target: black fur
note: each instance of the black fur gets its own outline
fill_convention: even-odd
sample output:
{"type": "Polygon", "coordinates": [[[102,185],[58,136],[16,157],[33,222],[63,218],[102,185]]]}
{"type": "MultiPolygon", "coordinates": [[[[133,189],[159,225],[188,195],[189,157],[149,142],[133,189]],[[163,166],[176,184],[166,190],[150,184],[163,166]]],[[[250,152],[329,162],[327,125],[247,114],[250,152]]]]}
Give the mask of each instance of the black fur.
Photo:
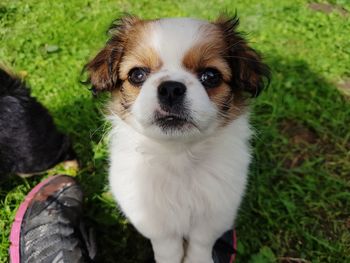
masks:
{"type": "Polygon", "coordinates": [[[237,29],[239,25],[239,19],[236,14],[232,17],[225,15],[221,16],[216,23],[222,30],[229,48],[227,56],[227,60],[232,70],[233,76],[231,82],[231,86],[234,88],[247,93],[252,97],[257,97],[265,87],[269,85],[271,77],[269,66],[267,64],[263,63],[261,55],[255,50],[253,48],[249,47],[247,41],[244,39],[243,34],[238,32],[237,29]]]}
{"type": "Polygon", "coordinates": [[[68,137],[57,130],[52,118],[47,110],[34,98],[30,96],[30,91],[20,79],[13,76],[4,70],[0,68],[0,175],[16,173],[35,173],[44,171],[65,160],[72,160],[76,157],[70,141],[68,137]]]}

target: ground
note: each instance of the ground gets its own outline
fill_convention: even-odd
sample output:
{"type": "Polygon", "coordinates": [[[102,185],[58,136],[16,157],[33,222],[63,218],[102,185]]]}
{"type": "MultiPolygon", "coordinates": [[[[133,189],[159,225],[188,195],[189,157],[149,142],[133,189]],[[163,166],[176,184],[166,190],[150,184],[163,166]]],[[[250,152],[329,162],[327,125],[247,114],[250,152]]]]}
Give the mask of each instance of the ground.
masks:
{"type": "Polygon", "coordinates": [[[262,263],[267,262],[350,262],[350,104],[349,100],[350,80],[350,4],[348,0],[317,1],[295,0],[198,1],[142,0],[122,1],[100,0],[51,1],[37,0],[2,0],[0,4],[0,61],[20,74],[32,88],[33,94],[50,110],[59,128],[71,136],[82,164],[79,173],[59,166],[43,175],[28,179],[21,179],[14,176],[0,184],[0,263],[8,262],[9,232],[16,210],[28,191],[44,177],[61,172],[76,176],[84,188],[86,219],[96,229],[99,249],[98,262],[143,262],[150,254],[149,244],[132,229],[118,211],[108,191],[106,137],[109,127],[102,118],[103,102],[108,96],[97,99],[92,98],[88,87],[79,83],[83,66],[103,45],[107,38],[105,32],[110,22],[124,12],[135,14],[143,18],[186,16],[213,19],[223,10],[233,14],[236,10],[241,19],[241,29],[255,48],[261,51],[272,70],[272,83],[253,104],[252,122],[256,129],[256,135],[253,141],[254,151],[254,162],[251,168],[248,190],[236,222],[238,238],[238,262],[262,263]]]}

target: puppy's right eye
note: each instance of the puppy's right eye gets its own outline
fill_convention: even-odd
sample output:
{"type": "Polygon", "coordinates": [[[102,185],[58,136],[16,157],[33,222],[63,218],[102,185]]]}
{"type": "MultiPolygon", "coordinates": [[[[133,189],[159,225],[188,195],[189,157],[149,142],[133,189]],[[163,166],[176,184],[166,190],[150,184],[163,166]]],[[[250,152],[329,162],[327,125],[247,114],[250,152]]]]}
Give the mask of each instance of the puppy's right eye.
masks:
{"type": "Polygon", "coordinates": [[[136,86],[140,86],[143,82],[144,83],[148,76],[150,72],[150,70],[146,68],[142,68],[139,67],[131,69],[128,75],[128,79],[130,83],[136,86]]]}

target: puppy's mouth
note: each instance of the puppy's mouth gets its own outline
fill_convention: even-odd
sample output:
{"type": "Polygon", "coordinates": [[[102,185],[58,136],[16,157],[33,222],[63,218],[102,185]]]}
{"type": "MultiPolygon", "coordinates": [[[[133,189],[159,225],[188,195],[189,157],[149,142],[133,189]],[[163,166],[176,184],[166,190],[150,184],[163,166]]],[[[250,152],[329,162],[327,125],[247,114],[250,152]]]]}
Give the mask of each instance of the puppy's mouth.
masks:
{"type": "Polygon", "coordinates": [[[166,131],[169,130],[186,130],[191,128],[196,127],[196,126],[192,119],[186,114],[178,114],[170,113],[162,111],[163,112],[157,111],[154,116],[154,124],[155,124],[161,128],[166,131]]]}

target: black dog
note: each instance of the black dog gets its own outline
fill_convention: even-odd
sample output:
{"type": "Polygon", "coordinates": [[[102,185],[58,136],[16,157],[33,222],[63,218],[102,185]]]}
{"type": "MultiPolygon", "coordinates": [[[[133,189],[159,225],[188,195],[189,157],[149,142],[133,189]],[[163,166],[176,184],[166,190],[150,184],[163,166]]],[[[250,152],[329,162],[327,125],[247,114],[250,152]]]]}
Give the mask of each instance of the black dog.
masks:
{"type": "Polygon", "coordinates": [[[22,80],[10,74],[6,71],[0,68],[0,175],[13,174],[32,174],[44,171],[63,161],[72,160],[76,157],[69,139],[66,135],[58,131],[47,109],[42,106],[37,100],[30,95],[30,91],[22,80]]]}

